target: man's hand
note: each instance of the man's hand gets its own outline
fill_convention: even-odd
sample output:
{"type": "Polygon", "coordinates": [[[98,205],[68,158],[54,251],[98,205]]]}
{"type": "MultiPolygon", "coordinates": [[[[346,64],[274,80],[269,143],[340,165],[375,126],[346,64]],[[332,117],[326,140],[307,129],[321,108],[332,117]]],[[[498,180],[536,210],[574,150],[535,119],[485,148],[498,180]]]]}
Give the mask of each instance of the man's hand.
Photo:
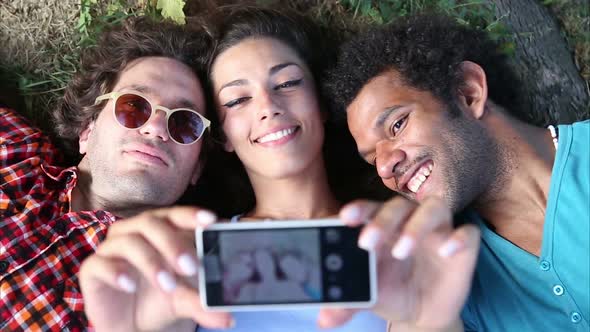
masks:
{"type": "MultiPolygon", "coordinates": [[[[340,217],[345,223],[351,226],[366,224],[359,237],[359,246],[368,250],[376,250],[378,262],[378,301],[373,311],[383,318],[392,322],[393,331],[450,331],[463,330],[459,316],[469,291],[479,249],[480,237],[479,229],[473,225],[464,225],[457,228],[453,227],[451,210],[441,199],[429,198],[419,205],[401,197],[396,197],[385,203],[358,201],[347,205],[341,210],[340,217]]],[[[332,309],[322,309],[319,318],[319,324],[324,327],[334,327],[342,324],[350,319],[356,310],[332,309]]]]}
{"type": "Polygon", "coordinates": [[[109,228],[107,237],[94,254],[83,262],[79,275],[81,289],[84,297],[86,314],[97,331],[129,331],[194,329],[194,322],[209,328],[228,328],[233,324],[230,314],[204,312],[201,306],[199,295],[196,289],[198,264],[194,244],[194,231],[199,226],[203,227],[215,221],[215,216],[208,211],[186,207],[176,207],[167,209],[153,210],[125,220],[118,221],[109,228]]]}

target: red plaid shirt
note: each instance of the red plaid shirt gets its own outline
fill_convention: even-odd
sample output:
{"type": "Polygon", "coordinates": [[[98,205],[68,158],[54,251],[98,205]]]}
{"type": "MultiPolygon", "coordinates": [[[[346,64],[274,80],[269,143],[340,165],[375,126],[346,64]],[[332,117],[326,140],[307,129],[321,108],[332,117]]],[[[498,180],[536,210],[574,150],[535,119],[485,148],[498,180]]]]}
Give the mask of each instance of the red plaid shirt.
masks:
{"type": "Polygon", "coordinates": [[[116,219],[111,213],[104,211],[70,212],[71,193],[77,182],[77,167],[64,169],[52,166],[58,154],[55,148],[41,132],[33,128],[21,117],[7,109],[0,107],[0,331],[80,331],[88,328],[88,322],[83,312],[83,303],[77,276],[81,261],[94,252],[100,242],[105,238],[108,226],[116,219]]]}

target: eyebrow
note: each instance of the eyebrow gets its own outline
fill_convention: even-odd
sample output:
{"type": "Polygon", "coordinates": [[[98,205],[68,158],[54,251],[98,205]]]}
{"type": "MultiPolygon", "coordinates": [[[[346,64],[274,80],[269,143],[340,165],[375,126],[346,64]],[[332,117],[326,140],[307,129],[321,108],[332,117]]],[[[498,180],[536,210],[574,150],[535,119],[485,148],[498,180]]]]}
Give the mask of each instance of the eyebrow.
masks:
{"type": "MultiPolygon", "coordinates": [[[[275,74],[279,71],[289,66],[298,66],[296,67],[301,68],[299,65],[293,62],[288,62],[284,63],[278,64],[270,68],[269,72],[271,76],[275,74]]],[[[219,90],[220,91],[228,87],[237,86],[242,86],[248,84],[248,80],[246,79],[237,79],[222,85],[219,90]]]]}
{"type": "Polygon", "coordinates": [[[284,63],[278,64],[270,68],[269,72],[271,75],[275,74],[286,67],[291,66],[295,66],[299,68],[301,68],[299,65],[293,62],[288,62],[284,63]]]}
{"type": "Polygon", "coordinates": [[[227,83],[221,86],[220,91],[228,87],[237,86],[247,85],[248,81],[244,79],[239,79],[227,83]]]}
{"type": "Polygon", "coordinates": [[[398,110],[403,106],[401,105],[396,105],[388,107],[387,107],[384,111],[379,114],[372,129],[372,130],[376,130],[383,126],[385,122],[390,116],[390,115],[398,110]]]}
{"type": "Polygon", "coordinates": [[[118,89],[120,91],[128,89],[134,90],[139,92],[148,94],[154,91],[149,87],[144,85],[132,84],[130,85],[124,86],[118,89]]]}
{"type": "MultiPolygon", "coordinates": [[[[391,115],[393,113],[394,113],[404,106],[400,105],[394,105],[389,107],[388,107],[383,111],[379,114],[371,130],[375,131],[382,127],[386,121],[391,115]]],[[[371,152],[369,151],[359,151],[359,154],[362,159],[366,160],[366,156],[371,152]]]]}
{"type": "MultiPolygon", "coordinates": [[[[166,107],[171,109],[184,108],[188,108],[199,112],[199,109],[193,102],[185,98],[181,98],[177,100],[171,105],[166,107]]],[[[118,90],[120,91],[128,89],[136,91],[147,95],[154,94],[154,89],[144,85],[132,84],[123,87],[118,90]]],[[[165,105],[160,105],[163,106],[165,105]]]]}

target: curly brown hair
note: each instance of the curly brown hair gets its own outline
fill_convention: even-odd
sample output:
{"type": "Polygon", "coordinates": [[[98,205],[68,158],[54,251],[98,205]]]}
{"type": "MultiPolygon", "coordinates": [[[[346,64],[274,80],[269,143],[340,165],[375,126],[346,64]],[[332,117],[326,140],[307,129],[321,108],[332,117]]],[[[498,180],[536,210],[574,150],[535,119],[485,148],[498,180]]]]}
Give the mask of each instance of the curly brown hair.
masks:
{"type": "MultiPolygon", "coordinates": [[[[93,121],[97,118],[104,105],[95,105],[95,100],[98,96],[111,92],[117,81],[120,74],[129,63],[138,58],[150,56],[160,56],[175,59],[187,65],[193,69],[202,83],[206,81],[206,67],[210,52],[213,48],[212,38],[198,18],[192,20],[181,26],[171,22],[156,21],[147,17],[129,19],[122,24],[103,33],[97,45],[87,50],[82,54],[80,70],[70,82],[66,88],[64,96],[57,108],[52,114],[56,128],[57,134],[73,147],[77,147],[77,140],[81,132],[93,121]]],[[[207,110],[211,104],[207,102],[207,110]]]]}

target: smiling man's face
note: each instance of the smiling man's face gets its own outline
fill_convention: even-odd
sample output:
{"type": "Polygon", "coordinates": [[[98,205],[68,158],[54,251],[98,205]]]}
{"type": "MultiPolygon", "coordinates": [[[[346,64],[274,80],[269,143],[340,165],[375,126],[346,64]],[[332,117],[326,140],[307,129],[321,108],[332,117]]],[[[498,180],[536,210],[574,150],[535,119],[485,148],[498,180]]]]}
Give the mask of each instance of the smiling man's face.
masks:
{"type": "MultiPolygon", "coordinates": [[[[80,166],[81,170],[90,173],[92,193],[122,206],[129,205],[161,206],[172,204],[183,194],[189,183],[196,183],[200,171],[199,158],[203,139],[191,145],[180,145],[170,138],[167,130],[166,115],[163,111],[156,111],[144,126],[138,129],[127,129],[118,124],[113,114],[114,100],[110,99],[97,118],[80,136],[80,153],[85,154],[80,166]]],[[[131,62],[120,75],[112,92],[138,92],[149,99],[153,105],[159,105],[172,109],[182,107],[191,108],[204,115],[205,107],[204,96],[200,82],[190,68],[174,59],[159,57],[144,57],[131,62]]]]}
{"type": "Polygon", "coordinates": [[[376,166],[379,175],[386,186],[412,200],[420,201],[429,196],[437,196],[445,199],[454,210],[460,209],[476,199],[483,192],[487,185],[486,170],[489,158],[484,155],[490,149],[489,142],[475,119],[467,118],[458,108],[451,110],[431,93],[413,88],[404,83],[397,71],[391,70],[376,76],[365,85],[347,109],[347,119],[350,130],[356,142],[360,154],[366,161],[376,166]]]}

